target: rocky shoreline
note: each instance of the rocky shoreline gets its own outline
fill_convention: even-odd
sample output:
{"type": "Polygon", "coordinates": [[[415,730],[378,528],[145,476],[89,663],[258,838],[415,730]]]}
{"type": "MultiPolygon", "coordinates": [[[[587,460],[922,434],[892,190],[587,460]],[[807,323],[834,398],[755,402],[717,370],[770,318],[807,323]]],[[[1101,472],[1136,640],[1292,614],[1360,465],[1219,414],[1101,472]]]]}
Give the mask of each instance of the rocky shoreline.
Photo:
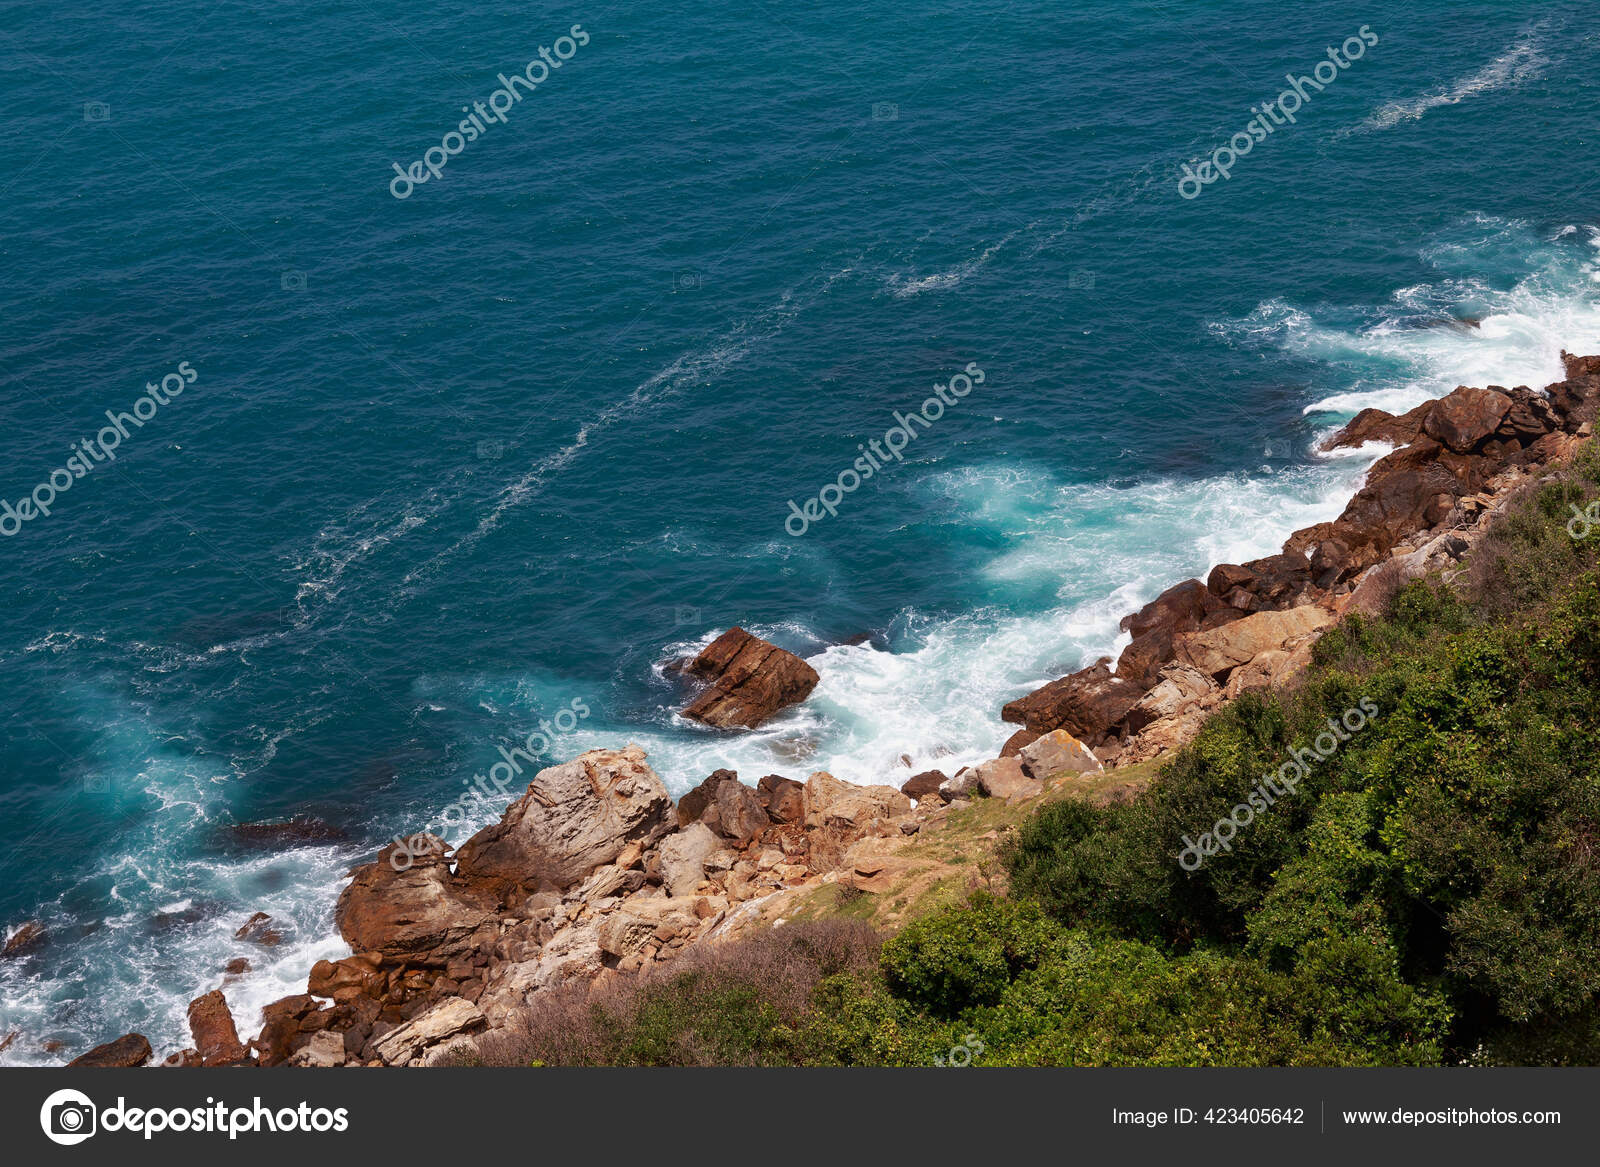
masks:
{"type": "MultiPolygon", "coordinates": [[[[804,781],[769,774],[752,786],[720,770],[674,803],[639,747],[593,751],[541,771],[501,818],[452,851],[431,835],[395,843],[352,872],[335,917],[353,956],[314,965],[305,992],[268,1005],[257,1038],[242,1041],[222,990],[211,989],[188,1008],[193,1044],[162,1065],[429,1065],[473,1055],[480,1037],[508,1025],[536,994],[561,983],[646,974],[694,946],[773,926],[805,890],[838,882],[865,893],[886,891],[910,839],[938,830],[955,808],[984,797],[1015,805],[1085,784],[1086,777],[1151,760],[1188,742],[1211,711],[1245,691],[1293,683],[1321,632],[1350,611],[1378,612],[1406,581],[1459,566],[1515,492],[1567,460],[1590,438],[1600,395],[1600,357],[1563,356],[1566,378],[1542,390],[1464,387],[1400,416],[1365,409],[1328,442],[1327,449],[1382,442],[1397,448],[1375,463],[1339,518],[1292,534],[1280,553],[1178,583],[1121,622],[1131,640],[1114,663],[1107,657],[1005,705],[1000,718],[1019,727],[996,758],[948,777],[934,770],[894,785],[855,786],[818,771],[804,781]]],[[[705,685],[684,714],[723,728],[750,727],[810,695],[818,676],[804,661],[735,627],[680,669],[705,685]]],[[[77,1058],[71,1065],[145,1065],[154,1057],[148,1040],[131,1033],[77,1058]]],[[[6,948],[36,942],[25,926],[6,948]]]]}

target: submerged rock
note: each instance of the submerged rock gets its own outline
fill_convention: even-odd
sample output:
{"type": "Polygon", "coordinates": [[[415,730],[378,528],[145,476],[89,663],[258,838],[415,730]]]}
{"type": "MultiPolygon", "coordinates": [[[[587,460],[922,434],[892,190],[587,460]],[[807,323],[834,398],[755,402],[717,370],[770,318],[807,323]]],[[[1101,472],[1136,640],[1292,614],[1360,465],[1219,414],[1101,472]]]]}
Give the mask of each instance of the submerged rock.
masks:
{"type": "Polygon", "coordinates": [[[22,924],[7,939],[3,947],[0,947],[0,959],[11,959],[19,957],[42,946],[48,938],[48,934],[40,922],[31,920],[22,924]]]}

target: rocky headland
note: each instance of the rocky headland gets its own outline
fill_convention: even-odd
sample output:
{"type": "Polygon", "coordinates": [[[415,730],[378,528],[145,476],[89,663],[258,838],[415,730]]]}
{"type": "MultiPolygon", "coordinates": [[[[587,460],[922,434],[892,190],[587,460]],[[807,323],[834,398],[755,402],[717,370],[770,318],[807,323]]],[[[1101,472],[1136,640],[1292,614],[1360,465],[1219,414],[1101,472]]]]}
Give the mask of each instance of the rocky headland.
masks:
{"type": "MultiPolygon", "coordinates": [[[[879,897],[891,924],[928,889],[976,882],[973,842],[995,838],[999,818],[1056,797],[1119,797],[1151,778],[1156,760],[1190,740],[1209,713],[1246,690],[1293,684],[1320,633],[1351,611],[1377,612],[1410,579],[1455,571],[1517,491],[1551,473],[1590,438],[1600,394],[1600,357],[1564,356],[1566,378],[1541,390],[1463,387],[1400,416],[1366,409],[1326,443],[1326,448],[1390,445],[1338,519],[1294,533],[1279,553],[1176,584],[1121,622],[1130,640],[1116,661],[1105,658],[1004,705],[999,717],[1018,727],[998,757],[951,775],[929,770],[897,785],[853,786],[821,770],[802,780],[769,774],[753,784],[721,769],[674,803],[640,747],[594,750],[541,771],[501,817],[453,850],[430,836],[392,845],[352,872],[335,917],[352,955],[311,967],[305,991],[267,1006],[254,1040],[242,1041],[222,989],[205,991],[188,1009],[194,1046],[165,1058],[167,1065],[425,1065],[471,1057],[480,1039],[510,1024],[538,993],[569,982],[647,975],[693,947],[770,928],[817,910],[823,892],[879,897]]],[[[752,727],[811,694],[818,674],[799,658],[735,627],[680,670],[705,685],[683,714],[723,728],[752,727]]],[[[73,1065],[144,1065],[154,1057],[148,1040],[131,1033],[81,1055],[73,1065]]],[[[40,942],[26,925],[5,946],[6,958],[40,942]]],[[[270,932],[270,921],[253,919],[240,931],[270,932]]]]}

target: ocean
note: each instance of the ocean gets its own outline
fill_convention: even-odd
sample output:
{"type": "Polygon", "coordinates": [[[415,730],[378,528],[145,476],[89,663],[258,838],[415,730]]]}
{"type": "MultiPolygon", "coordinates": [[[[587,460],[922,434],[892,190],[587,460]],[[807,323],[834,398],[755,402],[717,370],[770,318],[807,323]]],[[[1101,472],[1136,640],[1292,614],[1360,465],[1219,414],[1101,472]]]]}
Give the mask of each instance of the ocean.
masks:
{"type": "MultiPolygon", "coordinates": [[[[995,754],[1003,702],[1120,648],[1118,618],[1179,579],[1275,550],[1291,530],[1338,515],[1372,455],[1318,456],[1315,441],[1365,405],[1399,411],[1460,384],[1542,385],[1560,376],[1559,351],[1600,352],[1600,177],[1594,174],[1600,43],[1591,5],[1570,0],[1287,6],[1241,0],[769,5],[274,4],[171,3],[155,6],[8,5],[0,36],[8,172],[1,181],[0,560],[10,602],[0,624],[0,800],[10,830],[0,862],[0,926],[40,921],[48,942],[0,967],[0,1064],[56,1063],[132,1029],[166,1053],[187,1045],[186,1002],[223,985],[244,1030],[321,957],[343,955],[332,911],[346,872],[389,838],[435,823],[504,747],[546,731],[548,760],[637,741],[676,795],[717,769],[888,783],[995,754]],[[823,678],[812,699],[755,732],[725,735],[675,717],[685,698],[663,667],[736,623],[808,657],[823,678]],[[972,365],[983,375],[907,442],[887,435],[972,365]],[[324,836],[260,843],[230,829],[300,815],[321,820],[324,836]],[[272,915],[275,947],[234,939],[255,911],[272,915]],[[856,460],[884,440],[902,447],[865,478],[856,460]],[[815,523],[787,521],[817,497],[832,502],[815,523]]],[[[503,809],[473,801],[452,843],[503,809]]]]}

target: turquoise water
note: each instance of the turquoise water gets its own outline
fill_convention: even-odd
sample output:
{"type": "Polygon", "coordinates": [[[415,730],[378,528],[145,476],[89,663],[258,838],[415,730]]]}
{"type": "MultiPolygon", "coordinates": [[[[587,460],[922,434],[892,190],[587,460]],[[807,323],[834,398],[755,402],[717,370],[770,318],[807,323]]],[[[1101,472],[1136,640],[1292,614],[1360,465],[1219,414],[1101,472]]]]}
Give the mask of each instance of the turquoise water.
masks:
{"type": "MultiPolygon", "coordinates": [[[[674,792],[719,768],[884,781],[994,753],[1002,702],[1118,646],[1117,617],[1180,577],[1274,549],[1291,530],[1337,514],[1368,459],[1314,457],[1314,438],[1365,404],[1402,408],[1461,383],[1542,384],[1557,377],[1559,349],[1600,352],[1595,105],[1600,39],[1584,3],[1415,3],[1386,15],[1338,2],[1305,9],[1226,3],[916,4],[876,13],[845,5],[572,9],[503,4],[189,4],[114,11],[13,4],[0,33],[9,169],[0,206],[3,498],[14,506],[183,361],[196,377],[0,546],[10,601],[0,631],[4,701],[0,791],[12,830],[0,866],[0,922],[45,921],[51,944],[0,969],[0,1034],[22,1031],[0,1062],[57,1061],[132,1028],[166,1051],[184,1043],[183,1007],[241,954],[256,967],[226,989],[244,1023],[339,946],[330,919],[343,872],[386,838],[436,821],[472,776],[549,720],[552,761],[595,746],[640,741],[674,792]],[[683,723],[661,665],[736,622],[810,656],[823,678],[812,700],[758,732],[730,738],[683,723]],[[985,379],[799,538],[784,520],[970,361],[985,379]],[[1178,181],[1365,24],[1378,41],[1192,200],[1178,181]],[[400,200],[389,181],[431,148],[576,23],[570,54],[400,200]],[[250,849],[226,828],[301,813],[319,816],[344,838],[250,849]],[[260,950],[231,937],[252,911],[272,913],[285,942],[260,950]]],[[[499,812],[476,804],[452,839],[499,812]]]]}

